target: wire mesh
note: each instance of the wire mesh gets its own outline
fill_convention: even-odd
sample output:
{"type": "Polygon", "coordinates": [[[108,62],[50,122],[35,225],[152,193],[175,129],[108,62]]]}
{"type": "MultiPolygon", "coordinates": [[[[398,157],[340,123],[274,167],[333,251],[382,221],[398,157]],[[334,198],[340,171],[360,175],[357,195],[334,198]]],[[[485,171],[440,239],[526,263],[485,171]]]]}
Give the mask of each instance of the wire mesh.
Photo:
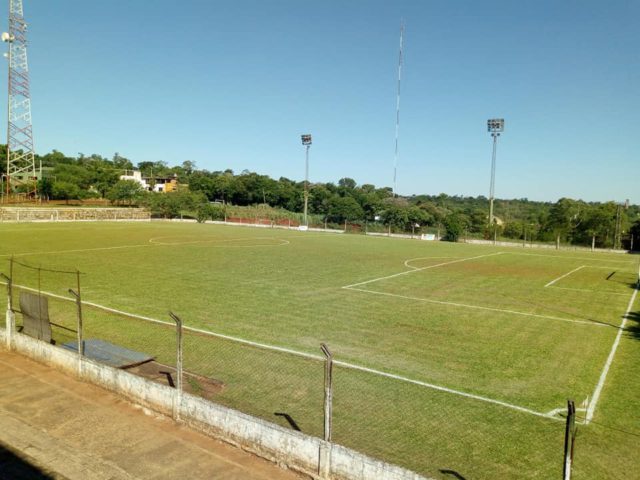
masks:
{"type": "Polygon", "coordinates": [[[25,318],[21,309],[21,298],[23,303],[29,303],[29,296],[40,296],[45,299],[41,305],[48,310],[39,314],[48,316],[51,329],[51,344],[63,344],[77,338],[77,309],[73,299],[68,292],[69,288],[78,290],[81,275],[78,271],[60,268],[46,268],[39,265],[32,265],[20,260],[10,259],[8,267],[8,275],[11,279],[10,299],[8,295],[3,303],[6,307],[9,300],[12,308],[16,314],[16,328],[19,332],[24,330],[25,324],[25,318]]]}
{"type": "Polygon", "coordinates": [[[341,366],[334,365],[334,403],[333,438],[335,442],[384,460],[410,469],[430,477],[447,478],[457,475],[461,478],[555,478],[561,473],[564,424],[560,421],[535,416],[496,405],[341,366]]]}
{"type": "Polygon", "coordinates": [[[83,339],[87,342],[98,340],[138,353],[143,354],[153,359],[141,366],[132,361],[126,368],[130,372],[170,386],[175,386],[176,348],[176,327],[171,322],[163,323],[155,323],[136,318],[123,312],[108,311],[84,302],[82,311],[83,321],[83,339]]]}
{"type": "Polygon", "coordinates": [[[323,429],[324,361],[265,349],[231,340],[197,333],[186,329],[184,333],[184,381],[185,391],[207,398],[215,402],[311,435],[322,436],[323,429]]]}
{"type": "MultiPolygon", "coordinates": [[[[333,366],[333,441],[366,454],[435,478],[557,478],[561,473],[564,436],[564,422],[540,417],[528,413],[352,368],[338,362],[333,366]]],[[[322,439],[324,423],[324,360],[320,357],[298,355],[216,335],[185,328],[183,332],[183,391],[322,439]]],[[[152,361],[127,367],[130,372],[172,387],[177,380],[176,327],[167,314],[166,323],[154,322],[84,302],[82,306],[83,340],[97,339],[152,357],[152,361]]],[[[52,343],[57,345],[72,344],[77,341],[78,315],[77,304],[68,290],[77,287],[77,272],[41,268],[15,263],[14,268],[13,305],[19,305],[20,292],[40,292],[47,297],[49,317],[52,325],[52,343]]],[[[576,443],[575,478],[589,478],[588,471],[599,471],[598,451],[610,451],[609,455],[620,456],[620,465],[625,465],[625,456],[633,452],[614,448],[611,439],[620,436],[624,445],[631,445],[625,432],[595,424],[580,427],[576,443]]],[[[19,330],[22,326],[22,319],[20,313],[15,318],[19,330]]],[[[0,295],[0,303],[6,306],[6,295],[0,295]]]]}
{"type": "Polygon", "coordinates": [[[572,473],[572,480],[584,480],[596,478],[633,478],[637,469],[637,462],[638,444],[640,440],[640,425],[629,421],[628,415],[620,414],[616,421],[605,422],[593,421],[586,425],[578,424],[574,448],[574,453],[572,473]]]}

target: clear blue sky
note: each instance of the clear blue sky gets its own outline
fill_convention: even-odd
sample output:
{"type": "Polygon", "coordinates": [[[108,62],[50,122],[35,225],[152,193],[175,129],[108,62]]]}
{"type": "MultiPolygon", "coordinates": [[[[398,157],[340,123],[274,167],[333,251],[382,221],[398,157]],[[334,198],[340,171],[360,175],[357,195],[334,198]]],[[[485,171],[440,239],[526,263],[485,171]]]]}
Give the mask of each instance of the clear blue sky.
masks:
{"type": "MultiPolygon", "coordinates": [[[[399,21],[405,19],[405,58],[402,87],[398,192],[403,193],[488,195],[491,147],[485,120],[504,116],[507,128],[498,145],[496,197],[554,201],[563,196],[595,201],[630,199],[639,204],[640,132],[640,0],[614,0],[408,1],[162,0],[54,1],[24,0],[25,15],[31,29],[29,50],[35,142],[38,154],[57,149],[71,155],[96,153],[110,157],[116,151],[134,161],[163,160],[173,165],[191,159],[201,168],[246,170],[301,180],[304,175],[304,152],[298,135],[312,132],[311,181],[335,181],[346,176],[379,186],[392,186],[399,21]]],[[[6,4],[0,21],[6,30],[6,4]]]]}

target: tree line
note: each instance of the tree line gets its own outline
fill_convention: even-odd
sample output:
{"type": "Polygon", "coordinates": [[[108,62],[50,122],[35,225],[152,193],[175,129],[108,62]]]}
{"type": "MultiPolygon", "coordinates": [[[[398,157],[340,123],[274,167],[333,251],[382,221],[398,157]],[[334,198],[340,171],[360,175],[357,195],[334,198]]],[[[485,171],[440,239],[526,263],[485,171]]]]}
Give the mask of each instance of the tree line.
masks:
{"type": "MultiPolygon", "coordinates": [[[[398,232],[419,232],[438,230],[448,239],[455,240],[463,236],[566,243],[599,247],[629,247],[633,237],[636,241],[633,249],[640,249],[640,206],[624,205],[614,202],[588,202],[563,197],[556,202],[539,202],[526,199],[498,199],[494,201],[495,224],[488,224],[489,201],[485,196],[470,197],[441,194],[435,195],[394,196],[391,188],[359,183],[350,178],[340,178],[337,183],[309,183],[309,213],[327,223],[340,224],[346,222],[384,228],[398,232]]],[[[134,162],[116,153],[110,159],[96,154],[68,156],[56,150],[36,157],[36,165],[41,164],[47,171],[46,177],[38,182],[38,191],[41,197],[56,200],[106,199],[117,205],[144,205],[158,215],[171,217],[186,213],[201,219],[223,217],[230,206],[267,206],[279,212],[301,213],[304,205],[304,182],[281,177],[277,179],[246,170],[239,173],[229,170],[211,171],[200,169],[191,160],[172,167],[161,161],[134,162]],[[121,174],[134,169],[140,170],[142,175],[151,179],[176,175],[181,186],[176,193],[158,194],[143,191],[137,182],[120,180],[121,174]]],[[[0,145],[0,174],[6,166],[6,145],[0,145]]]]}

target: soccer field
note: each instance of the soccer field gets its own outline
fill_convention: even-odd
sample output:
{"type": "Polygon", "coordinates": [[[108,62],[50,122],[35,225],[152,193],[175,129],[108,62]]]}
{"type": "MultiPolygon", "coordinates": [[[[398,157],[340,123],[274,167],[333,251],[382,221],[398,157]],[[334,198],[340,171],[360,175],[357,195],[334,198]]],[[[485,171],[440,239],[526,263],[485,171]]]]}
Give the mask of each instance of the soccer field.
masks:
{"type": "MultiPolygon", "coordinates": [[[[320,341],[328,344],[338,361],[372,369],[373,373],[338,364],[334,373],[334,441],[436,478],[561,478],[564,419],[567,398],[575,400],[581,422],[589,415],[589,424],[580,424],[576,441],[574,478],[632,478],[640,469],[636,446],[640,436],[640,300],[633,301],[638,273],[637,256],[571,251],[494,247],[364,236],[185,223],[102,223],[70,224],[0,224],[1,272],[8,274],[10,256],[25,264],[56,270],[81,270],[83,300],[143,316],[168,321],[167,311],[177,312],[188,326],[318,356],[320,341]]],[[[185,367],[224,384],[213,400],[317,436],[322,432],[322,363],[292,355],[194,336],[185,344],[185,367]]],[[[86,313],[94,335],[147,351],[159,338],[170,339],[170,331],[154,334],[144,322],[122,323],[103,313],[86,313]]],[[[35,274],[17,266],[13,283],[65,296],[75,281],[71,274],[35,274]]],[[[153,353],[168,363],[173,348],[170,343],[153,353]]],[[[72,327],[74,317],[57,320],[72,327]]]]}

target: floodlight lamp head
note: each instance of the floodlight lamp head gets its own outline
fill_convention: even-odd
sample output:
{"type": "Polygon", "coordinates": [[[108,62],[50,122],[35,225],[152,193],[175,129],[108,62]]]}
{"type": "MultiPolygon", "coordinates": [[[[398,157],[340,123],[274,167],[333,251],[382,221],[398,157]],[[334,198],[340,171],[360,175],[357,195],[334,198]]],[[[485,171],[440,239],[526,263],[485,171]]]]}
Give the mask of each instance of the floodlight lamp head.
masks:
{"type": "Polygon", "coordinates": [[[312,138],[311,134],[302,134],[301,137],[302,145],[307,146],[312,144],[312,138]]]}
{"type": "Polygon", "coordinates": [[[3,32],[0,37],[1,38],[3,42],[12,42],[14,39],[14,37],[8,33],[7,32],[3,32]]]}
{"type": "Polygon", "coordinates": [[[487,122],[488,132],[493,133],[499,133],[504,131],[504,119],[499,118],[501,119],[489,119],[487,122]]]}

